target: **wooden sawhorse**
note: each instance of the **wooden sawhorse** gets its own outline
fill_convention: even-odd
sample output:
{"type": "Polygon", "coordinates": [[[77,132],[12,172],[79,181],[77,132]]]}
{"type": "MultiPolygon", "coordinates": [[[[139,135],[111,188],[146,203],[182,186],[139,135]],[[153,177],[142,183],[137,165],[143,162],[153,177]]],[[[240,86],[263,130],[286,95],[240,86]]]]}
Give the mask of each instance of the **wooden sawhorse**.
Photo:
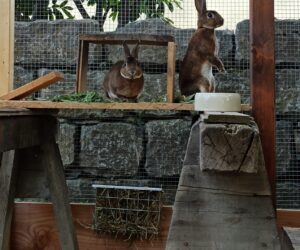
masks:
{"type": "MultiPolygon", "coordinates": [[[[10,250],[10,236],[11,224],[13,213],[14,198],[20,193],[24,192],[22,182],[24,175],[21,174],[23,165],[25,164],[24,151],[31,154],[35,154],[34,149],[39,149],[40,168],[44,170],[52,201],[59,232],[59,236],[62,250],[79,250],[72,219],[71,211],[68,199],[68,193],[64,175],[64,171],[58,146],[55,140],[57,121],[55,117],[46,113],[36,113],[26,110],[0,110],[0,250],[10,250]]],[[[33,178],[32,183],[26,183],[26,189],[30,186],[36,189],[36,183],[41,181],[33,178]]]]}

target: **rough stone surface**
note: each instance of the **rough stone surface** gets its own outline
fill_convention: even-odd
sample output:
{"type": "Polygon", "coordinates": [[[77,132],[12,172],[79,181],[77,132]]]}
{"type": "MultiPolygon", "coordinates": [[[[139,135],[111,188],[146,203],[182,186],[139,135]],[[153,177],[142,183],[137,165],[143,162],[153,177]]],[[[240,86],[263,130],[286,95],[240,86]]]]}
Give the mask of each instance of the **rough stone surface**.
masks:
{"type": "Polygon", "coordinates": [[[74,156],[75,156],[74,152],[75,146],[74,142],[75,130],[75,126],[71,124],[65,123],[60,123],[59,131],[58,135],[58,139],[57,139],[63,163],[64,166],[72,164],[74,161],[74,156]]]}
{"type": "Polygon", "coordinates": [[[283,69],[281,70],[277,70],[276,73],[276,112],[284,113],[287,112],[292,112],[299,111],[300,109],[300,70],[292,69],[283,69]]]}
{"type": "MultiPolygon", "coordinates": [[[[176,54],[176,59],[181,61],[185,55],[189,40],[196,29],[180,29],[173,26],[164,22],[158,18],[151,18],[153,19],[148,19],[131,23],[121,28],[116,31],[118,33],[141,33],[145,34],[166,35],[170,35],[174,37],[177,45],[176,54]]],[[[140,46],[140,61],[145,62],[162,64],[166,64],[167,52],[166,47],[156,46],[140,46]]],[[[234,45],[233,42],[233,33],[230,31],[217,31],[217,35],[219,43],[221,44],[219,52],[220,57],[224,60],[228,60],[232,55],[234,45]]],[[[115,62],[118,60],[123,59],[123,49],[119,46],[111,46],[107,46],[108,50],[108,57],[109,61],[115,62]],[[116,47],[118,52],[116,54],[116,47]]]]}
{"type": "Polygon", "coordinates": [[[292,131],[292,126],[293,128],[292,122],[283,120],[281,120],[276,122],[276,141],[277,139],[276,148],[276,157],[277,173],[278,177],[280,177],[289,171],[290,164],[292,159],[291,145],[292,131]]]}
{"type": "Polygon", "coordinates": [[[15,66],[14,69],[14,86],[12,87],[16,88],[20,87],[27,83],[31,82],[34,78],[34,71],[30,70],[27,70],[22,67],[18,66],[15,66]]]}
{"type": "Polygon", "coordinates": [[[300,121],[299,123],[298,121],[297,126],[294,130],[293,132],[294,132],[295,147],[296,155],[296,160],[300,161],[300,121]]]}
{"type": "MultiPolygon", "coordinates": [[[[33,22],[16,22],[15,41],[15,63],[20,64],[33,65],[45,65],[41,67],[57,65],[76,65],[77,61],[78,47],[78,35],[84,33],[99,33],[99,26],[97,21],[91,20],[79,20],[81,21],[64,20],[48,21],[41,20],[33,22]]],[[[90,53],[93,53],[94,47],[91,47],[90,53]]]]}
{"type": "Polygon", "coordinates": [[[178,175],[180,174],[184,158],[187,143],[191,124],[191,120],[175,119],[173,120],[165,120],[151,121],[146,124],[147,145],[146,150],[146,160],[145,169],[149,176],[154,177],[164,177],[178,175]]]}
{"type": "Polygon", "coordinates": [[[300,205],[300,199],[298,198],[300,195],[300,188],[299,179],[293,179],[295,180],[287,179],[283,182],[277,182],[276,185],[277,193],[276,191],[277,208],[295,209],[299,209],[300,205]]]}
{"type": "MultiPolygon", "coordinates": [[[[299,63],[300,53],[299,45],[300,41],[299,20],[275,20],[275,55],[276,63],[289,62],[295,63],[299,63]]],[[[237,24],[236,31],[236,54],[235,56],[237,60],[243,60],[250,61],[249,27],[249,20],[245,20],[237,24]]]]}
{"type": "Polygon", "coordinates": [[[117,123],[106,122],[89,126],[82,126],[81,133],[81,141],[80,164],[81,166],[90,168],[96,170],[94,174],[105,176],[131,176],[137,173],[143,154],[143,144],[142,146],[143,137],[137,126],[126,123],[117,123]]]}
{"type": "Polygon", "coordinates": [[[227,171],[236,171],[250,173],[256,173],[259,167],[263,166],[264,162],[262,152],[258,129],[254,124],[250,126],[246,125],[230,124],[210,124],[200,123],[200,167],[202,170],[227,171]]]}
{"type": "Polygon", "coordinates": [[[215,74],[216,86],[216,92],[227,93],[240,93],[241,95],[241,99],[242,103],[250,103],[250,84],[249,71],[247,70],[238,70],[230,69],[232,70],[228,70],[226,74],[223,74],[219,73],[215,74]]]}
{"type": "MultiPolygon", "coordinates": [[[[64,72],[64,80],[60,81],[59,82],[49,86],[49,87],[41,90],[40,93],[40,97],[43,98],[50,98],[59,95],[65,95],[75,93],[76,85],[76,74],[74,74],[66,72],[65,74],[64,72]]],[[[89,71],[87,75],[87,91],[95,91],[104,94],[103,87],[102,83],[104,78],[107,71],[89,71]]],[[[40,77],[49,73],[54,70],[47,69],[43,69],[43,68],[38,70],[38,76],[40,77]]]]}

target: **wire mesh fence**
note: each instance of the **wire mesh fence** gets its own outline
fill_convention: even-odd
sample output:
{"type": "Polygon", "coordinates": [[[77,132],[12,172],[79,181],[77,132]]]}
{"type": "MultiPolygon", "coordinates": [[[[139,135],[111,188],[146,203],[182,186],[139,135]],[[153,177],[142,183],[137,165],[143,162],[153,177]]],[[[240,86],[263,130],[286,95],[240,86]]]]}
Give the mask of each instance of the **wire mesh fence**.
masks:
{"type": "MultiPolygon", "coordinates": [[[[71,200],[78,202],[95,202],[95,190],[91,184],[119,185],[125,182],[139,183],[139,186],[158,186],[164,189],[164,204],[172,204],[176,190],[193,116],[190,112],[156,111],[61,110],[59,114],[60,122],[60,131],[58,139],[65,169],[71,200]]],[[[80,34],[99,34],[103,32],[128,33],[133,34],[139,33],[174,36],[177,45],[175,85],[178,96],[178,73],[191,36],[197,27],[197,12],[193,1],[171,1],[168,7],[163,0],[133,1],[106,1],[78,0],[70,1],[25,0],[16,2],[15,55],[15,88],[22,85],[53,70],[64,72],[65,80],[35,94],[35,98],[46,99],[59,95],[73,93],[75,88],[78,53],[78,38],[80,34]]],[[[207,0],[208,9],[218,11],[225,19],[224,25],[216,30],[219,47],[219,55],[228,73],[222,74],[214,71],[217,83],[216,92],[239,92],[244,103],[250,103],[249,62],[249,0],[230,0],[226,1],[216,0],[207,0]]],[[[145,85],[140,101],[155,102],[165,101],[166,77],[166,47],[140,46],[139,59],[143,67],[145,81],[145,85]]],[[[89,51],[89,65],[87,90],[101,93],[103,78],[113,63],[124,58],[123,48],[113,45],[92,45],[89,51]]]]}

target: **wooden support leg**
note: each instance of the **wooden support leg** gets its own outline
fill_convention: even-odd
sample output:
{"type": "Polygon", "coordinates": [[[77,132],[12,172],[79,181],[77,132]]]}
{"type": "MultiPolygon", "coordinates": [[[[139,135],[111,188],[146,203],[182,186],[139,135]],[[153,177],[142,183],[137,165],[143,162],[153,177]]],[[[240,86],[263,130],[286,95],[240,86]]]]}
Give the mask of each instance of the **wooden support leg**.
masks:
{"type": "Polygon", "coordinates": [[[0,250],[10,250],[10,235],[11,223],[13,212],[13,208],[15,191],[15,187],[17,167],[17,154],[15,150],[11,150],[4,153],[1,153],[2,157],[0,171],[0,250]]]}
{"type": "Polygon", "coordinates": [[[55,142],[51,143],[46,143],[42,145],[43,163],[45,167],[49,183],[50,193],[52,200],[54,208],[55,215],[58,227],[61,246],[61,250],[77,250],[79,249],[72,218],[71,210],[68,199],[68,193],[64,175],[63,166],[58,146],[55,142]]]}

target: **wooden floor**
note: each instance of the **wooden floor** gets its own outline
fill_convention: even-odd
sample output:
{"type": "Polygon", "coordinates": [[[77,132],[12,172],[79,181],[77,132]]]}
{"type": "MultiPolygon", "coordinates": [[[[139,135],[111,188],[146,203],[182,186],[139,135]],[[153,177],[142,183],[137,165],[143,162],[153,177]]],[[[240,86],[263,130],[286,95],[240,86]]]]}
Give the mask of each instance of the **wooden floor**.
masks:
{"type": "MultiPolygon", "coordinates": [[[[15,206],[11,242],[13,250],[55,250],[60,249],[57,228],[55,224],[53,209],[51,204],[17,203],[15,206]]],[[[165,249],[165,246],[172,214],[172,208],[168,207],[164,207],[162,210],[161,227],[161,232],[159,236],[151,240],[136,240],[116,239],[113,237],[96,235],[91,228],[94,209],[94,205],[74,204],[72,208],[73,217],[79,244],[80,250],[161,250],[165,249]]]]}

